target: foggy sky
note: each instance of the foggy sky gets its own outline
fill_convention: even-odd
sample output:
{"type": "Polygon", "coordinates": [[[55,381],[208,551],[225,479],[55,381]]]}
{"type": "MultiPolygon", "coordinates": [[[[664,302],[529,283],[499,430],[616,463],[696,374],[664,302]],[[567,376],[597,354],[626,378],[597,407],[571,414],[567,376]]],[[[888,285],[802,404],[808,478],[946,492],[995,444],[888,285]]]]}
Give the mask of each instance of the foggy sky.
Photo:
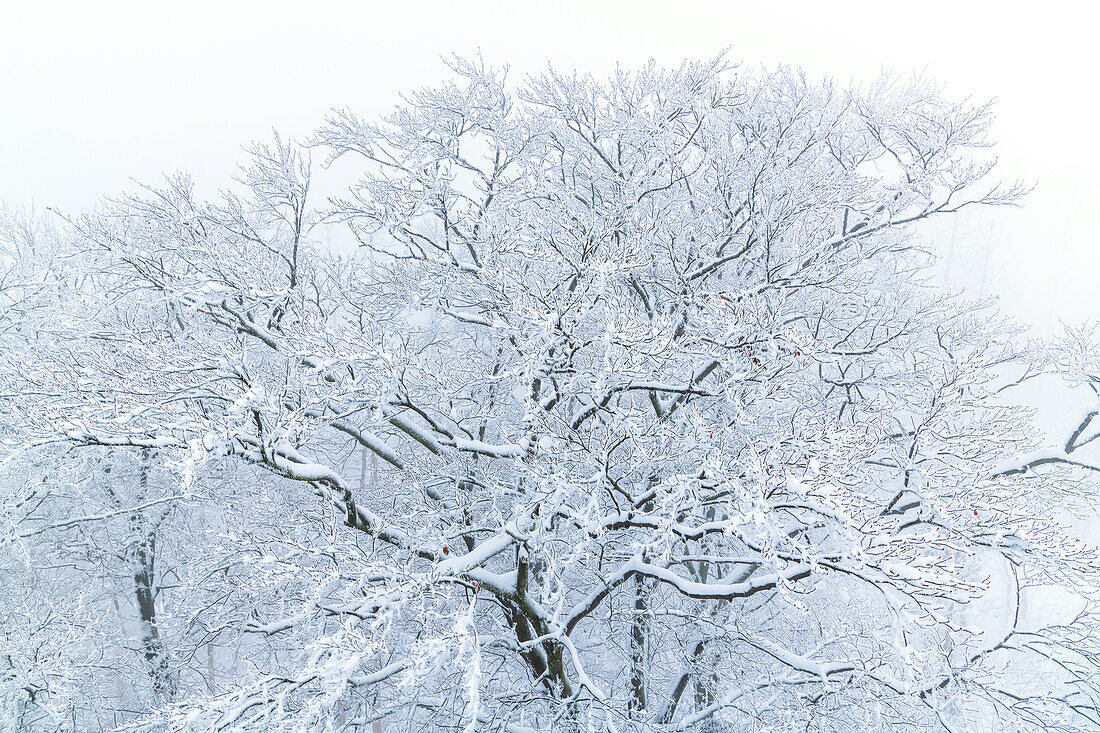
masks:
{"type": "Polygon", "coordinates": [[[6,8],[0,29],[0,202],[77,212],[104,196],[134,188],[131,179],[155,183],[168,171],[188,170],[203,191],[222,187],[243,157],[240,147],[277,129],[286,136],[308,135],[331,107],[349,107],[365,117],[387,112],[403,90],[436,82],[446,75],[440,54],[482,52],[489,65],[510,64],[516,79],[552,61],[556,67],[609,72],[617,62],[632,68],[651,58],[666,64],[713,55],[731,45],[731,58],[749,65],[785,63],[843,80],[870,81],[884,69],[905,73],[922,69],[945,84],[951,96],[999,99],[994,135],[1004,177],[1039,184],[1022,210],[1001,210],[932,230],[951,259],[946,278],[953,285],[1000,296],[1003,308],[1048,333],[1056,331],[1059,319],[1074,322],[1100,316],[1100,226],[1091,212],[1100,194],[1100,155],[1092,141],[1096,123],[1094,18],[1082,15],[1084,3],[1029,3],[1025,14],[1004,3],[950,2],[893,3],[627,2],[522,2],[256,3],[220,2],[141,3],[26,3],[6,8]]]}

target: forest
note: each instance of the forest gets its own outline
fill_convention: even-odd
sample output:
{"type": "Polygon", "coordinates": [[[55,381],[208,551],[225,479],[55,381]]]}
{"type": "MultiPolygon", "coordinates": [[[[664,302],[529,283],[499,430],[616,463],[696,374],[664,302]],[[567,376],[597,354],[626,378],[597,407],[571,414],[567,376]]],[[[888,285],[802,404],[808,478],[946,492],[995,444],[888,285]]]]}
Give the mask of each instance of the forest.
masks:
{"type": "Polygon", "coordinates": [[[0,228],[0,724],[2,732],[165,731],[498,731],[502,733],[728,731],[1100,731],[1100,558],[1066,526],[1095,502],[1100,465],[1100,331],[1086,324],[1039,341],[987,300],[938,288],[926,222],[1026,203],[1027,185],[1001,180],[989,134],[992,106],[953,98],[921,78],[857,86],[735,65],[724,56],[665,69],[654,63],[603,78],[553,70],[520,79],[479,59],[451,58],[439,84],[410,92],[390,114],[375,119],[337,108],[304,140],[274,136],[248,147],[237,174],[206,196],[181,172],[81,212],[3,210],[0,228]],[[1018,392],[1037,379],[1058,380],[1080,408],[1065,435],[1048,435],[1018,392]],[[1038,624],[1024,599],[1060,587],[1079,600],[1071,617],[1038,624]]]}

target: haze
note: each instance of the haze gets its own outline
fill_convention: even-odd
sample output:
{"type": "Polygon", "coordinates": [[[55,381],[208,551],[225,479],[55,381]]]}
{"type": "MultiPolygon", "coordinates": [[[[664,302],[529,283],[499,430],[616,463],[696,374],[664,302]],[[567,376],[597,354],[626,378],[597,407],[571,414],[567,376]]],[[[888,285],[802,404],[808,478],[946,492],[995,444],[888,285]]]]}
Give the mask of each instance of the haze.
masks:
{"type": "Polygon", "coordinates": [[[347,106],[366,116],[387,112],[403,90],[440,80],[446,73],[440,54],[481,52],[491,65],[509,64],[517,76],[553,65],[601,73],[653,59],[669,65],[732,47],[730,57],[746,64],[790,64],[843,80],[868,81],[885,69],[905,74],[921,69],[946,84],[949,95],[999,99],[994,133],[1005,176],[1039,184],[1022,209],[972,216],[933,233],[949,256],[943,273],[949,285],[1000,296],[1003,308],[1047,334],[1100,313],[1098,232],[1091,204],[1100,197],[1100,154],[1091,143],[1096,116],[1093,17],[1068,11],[1085,5],[1044,3],[1041,13],[1015,11],[1001,3],[834,3],[568,2],[526,3],[220,3],[154,4],[26,3],[10,8],[0,31],[0,89],[6,110],[0,117],[0,199],[12,205],[78,211],[139,182],[157,182],[166,171],[188,170],[204,190],[220,187],[242,157],[241,146],[276,129],[287,136],[305,136],[315,129],[329,108],[347,106]]]}

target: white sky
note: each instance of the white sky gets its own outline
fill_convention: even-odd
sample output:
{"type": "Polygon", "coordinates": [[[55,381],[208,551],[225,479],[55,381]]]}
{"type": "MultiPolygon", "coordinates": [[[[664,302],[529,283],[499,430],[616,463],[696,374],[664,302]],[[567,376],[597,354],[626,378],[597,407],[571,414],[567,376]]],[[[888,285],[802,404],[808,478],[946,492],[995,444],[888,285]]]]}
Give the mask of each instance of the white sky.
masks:
{"type": "Polygon", "coordinates": [[[904,72],[924,68],[957,95],[999,99],[995,136],[1006,176],[1040,184],[1022,210],[966,219],[960,226],[935,229],[943,239],[958,239],[949,280],[1000,295],[1004,308],[1050,332],[1059,321],[1100,317],[1100,220],[1092,214],[1100,193],[1100,149],[1095,145],[1097,17],[1085,2],[840,2],[512,1],[298,2],[54,3],[9,1],[0,18],[0,202],[77,211],[131,186],[130,179],[156,183],[164,172],[185,169],[205,188],[221,187],[241,159],[241,145],[268,135],[273,127],[292,137],[311,133],[331,106],[347,106],[366,116],[386,112],[403,90],[442,79],[441,53],[482,51],[489,64],[510,64],[515,75],[542,69],[546,63],[601,72],[654,59],[669,64],[733,47],[731,58],[751,64],[802,66],[813,75],[865,80],[885,69],[904,72]]]}

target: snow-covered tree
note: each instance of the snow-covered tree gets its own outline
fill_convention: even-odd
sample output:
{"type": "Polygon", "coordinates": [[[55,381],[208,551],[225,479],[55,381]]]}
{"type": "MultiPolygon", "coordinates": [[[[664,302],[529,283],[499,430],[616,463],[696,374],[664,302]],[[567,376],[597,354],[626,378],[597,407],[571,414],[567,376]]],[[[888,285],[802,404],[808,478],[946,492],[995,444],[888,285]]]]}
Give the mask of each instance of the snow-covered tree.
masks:
{"type": "MultiPolygon", "coordinates": [[[[1064,537],[1053,515],[1085,492],[1093,466],[1079,453],[1100,427],[1092,408],[1063,447],[1046,451],[1025,410],[1005,402],[1002,391],[1046,364],[987,303],[964,301],[931,288],[918,222],[976,206],[1015,204],[1022,190],[996,184],[985,145],[990,108],[949,102],[923,82],[848,90],[789,71],[739,72],[720,60],[618,73],[606,82],[551,71],[513,87],[502,72],[456,58],[451,82],[415,93],[380,123],[336,111],[305,148],[282,140],[253,147],[235,192],[204,202],[183,175],[69,221],[49,307],[19,311],[0,360],[9,464],[33,455],[73,456],[72,447],[129,456],[139,475],[131,537],[149,537],[149,511],[174,522],[176,570],[166,596],[181,649],[166,649],[143,611],[140,639],[158,709],[126,721],[149,730],[362,730],[379,719],[386,730],[875,730],[1086,729],[1100,724],[1091,602],[1071,625],[1031,630],[1019,626],[1022,587],[1066,583],[1088,597],[1098,584],[1093,552],[1064,537]],[[360,182],[330,203],[310,199],[311,155],[358,169],[360,182]],[[995,592],[1007,595],[1001,630],[981,625],[966,609],[995,592]],[[1019,682],[1039,664],[1051,666],[1047,687],[1019,682]],[[344,231],[361,247],[321,246],[319,225],[339,242],[344,231]],[[150,461],[166,489],[149,494],[150,461]]],[[[9,511],[16,525],[50,536],[70,525],[124,518],[108,491],[40,513],[9,511]]],[[[1093,351],[1062,362],[1083,384],[1093,351]]]]}

